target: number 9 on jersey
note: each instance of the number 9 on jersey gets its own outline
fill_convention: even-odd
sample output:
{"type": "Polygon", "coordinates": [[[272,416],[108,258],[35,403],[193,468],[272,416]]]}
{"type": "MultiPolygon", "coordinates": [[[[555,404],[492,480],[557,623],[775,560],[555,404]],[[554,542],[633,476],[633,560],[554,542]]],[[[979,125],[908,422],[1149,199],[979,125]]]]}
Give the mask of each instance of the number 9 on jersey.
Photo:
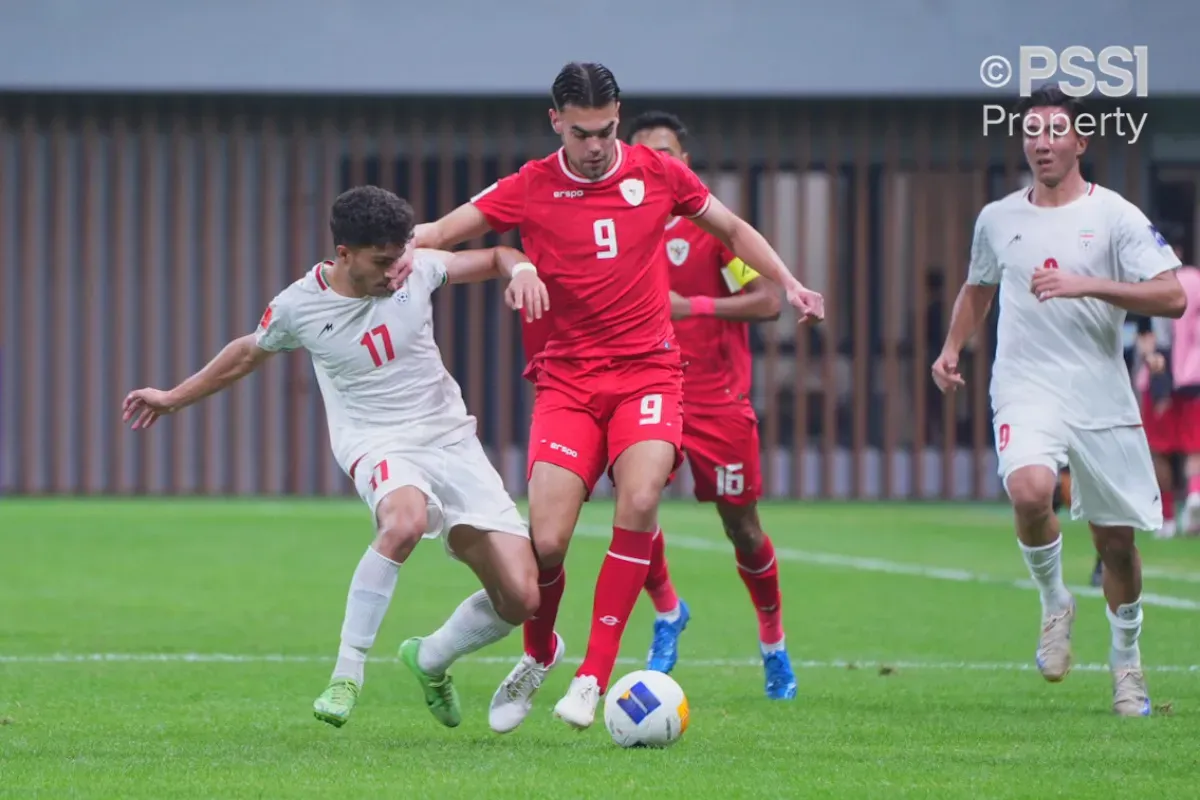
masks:
{"type": "Polygon", "coordinates": [[[618,249],[614,219],[597,219],[594,224],[594,231],[595,243],[598,249],[596,256],[599,259],[612,259],[618,255],[618,249]]]}

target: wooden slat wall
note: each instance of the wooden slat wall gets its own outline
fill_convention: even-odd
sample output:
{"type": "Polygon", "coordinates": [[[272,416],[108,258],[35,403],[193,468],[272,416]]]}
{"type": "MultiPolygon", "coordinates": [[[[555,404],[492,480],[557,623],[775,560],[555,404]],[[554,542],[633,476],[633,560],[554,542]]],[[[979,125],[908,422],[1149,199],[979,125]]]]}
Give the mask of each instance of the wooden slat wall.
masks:
{"type": "MultiPolygon", "coordinates": [[[[7,494],[346,494],[353,491],[329,456],[323,409],[310,364],[300,355],[275,360],[243,384],[138,436],[121,428],[120,405],[125,392],[138,385],[168,386],[200,366],[227,340],[253,329],[269,298],[330,251],[326,212],[337,192],[368,179],[409,197],[422,219],[449,211],[487,183],[555,147],[541,101],[92,98],[0,96],[0,333],[0,490],[7,494]]],[[[627,116],[654,106],[678,112],[692,128],[692,163],[704,178],[736,189],[736,202],[808,283],[825,289],[830,319],[821,328],[797,331],[791,317],[756,328],[755,398],[762,420],[764,483],[770,494],[795,497],[990,497],[998,495],[987,392],[992,337],[986,330],[971,347],[968,391],[944,403],[927,377],[965,267],[974,217],[985,202],[1018,187],[1023,166],[1018,143],[979,136],[977,103],[627,101],[627,116]]],[[[520,324],[501,308],[499,286],[474,286],[446,291],[437,302],[437,336],[489,448],[515,492],[523,488],[530,388],[521,378],[520,324]]],[[[1095,178],[1142,203],[1147,167],[1142,147],[1100,142],[1091,156],[1095,178]]],[[[686,476],[671,492],[687,494],[686,476]]],[[[516,244],[512,234],[487,240],[516,244]]]]}

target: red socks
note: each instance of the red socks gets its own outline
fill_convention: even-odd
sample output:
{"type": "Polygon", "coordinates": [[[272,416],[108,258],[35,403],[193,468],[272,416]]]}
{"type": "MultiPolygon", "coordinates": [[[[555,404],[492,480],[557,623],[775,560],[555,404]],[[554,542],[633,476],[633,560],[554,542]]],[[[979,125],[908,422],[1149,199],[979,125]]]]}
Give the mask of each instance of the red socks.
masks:
{"type": "MultiPolygon", "coordinates": [[[[1188,482],[1188,495],[1200,493],[1200,475],[1198,475],[1189,477],[1188,482]]],[[[1165,493],[1164,495],[1164,502],[1165,500],[1165,493]]]]}
{"type": "Polygon", "coordinates": [[[547,665],[553,660],[556,648],[556,642],[554,630],[558,610],[565,588],[565,572],[563,566],[559,565],[539,573],[540,604],[537,613],[525,621],[523,628],[525,652],[540,664],[547,665]]]}
{"type": "Polygon", "coordinates": [[[645,584],[654,546],[652,533],[631,531],[614,527],[612,542],[600,570],[595,591],[592,622],[586,655],[576,675],[590,675],[596,678],[602,692],[606,690],[618,656],[622,635],[640,593],[645,584]]]}
{"type": "MultiPolygon", "coordinates": [[[[1161,494],[1161,502],[1164,522],[1175,520],[1175,505],[1173,492],[1163,491],[1161,494]]],[[[1189,483],[1195,479],[1189,479],[1189,483]]]]}
{"type": "Polygon", "coordinates": [[[750,594],[758,615],[760,643],[767,645],[775,644],[782,640],[784,635],[782,623],[781,596],[778,578],[778,570],[773,545],[769,537],[764,534],[763,543],[756,552],[749,554],[735,550],[739,573],[750,594]]]}
{"type": "Polygon", "coordinates": [[[645,588],[657,613],[664,614],[676,610],[679,606],[679,601],[669,575],[668,567],[665,555],[665,547],[664,534],[660,528],[654,535],[649,569],[645,583],[645,588]]]}

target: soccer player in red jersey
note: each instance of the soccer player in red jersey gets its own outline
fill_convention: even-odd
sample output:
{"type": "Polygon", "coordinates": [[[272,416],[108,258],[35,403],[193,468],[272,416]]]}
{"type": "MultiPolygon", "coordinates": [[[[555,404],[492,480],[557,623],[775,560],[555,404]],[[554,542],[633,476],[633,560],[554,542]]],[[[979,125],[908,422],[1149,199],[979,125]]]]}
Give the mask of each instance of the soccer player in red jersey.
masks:
{"type": "MultiPolygon", "coordinates": [[[[697,501],[714,503],[727,536],[734,545],[739,576],[748,589],[758,617],[760,651],[764,662],[766,697],[773,699],[794,699],[797,682],[785,646],[777,563],[771,539],[763,530],[756,509],[761,490],[758,420],[750,399],[752,361],[749,344],[749,322],[777,319],[780,311],[779,292],[712,235],[687,219],[673,217],[667,222],[665,235],[656,255],[670,276],[672,317],[685,367],[683,449],[691,468],[697,501]]],[[[676,595],[667,567],[662,529],[655,536],[650,568],[645,586],[658,613],[646,668],[670,673],[678,659],[678,641],[690,618],[689,606],[676,595]]],[[[634,119],[629,140],[689,164],[685,125],[673,114],[653,110],[634,119]]]]}
{"type": "Polygon", "coordinates": [[[450,247],[492,231],[503,232],[519,226],[524,249],[548,288],[551,322],[544,347],[529,367],[537,391],[530,436],[537,447],[529,478],[529,516],[540,568],[541,602],[536,616],[525,626],[525,655],[497,690],[488,717],[493,730],[504,733],[519,726],[548,670],[561,658],[564,644],[553,628],[565,581],[562,563],[583,503],[607,467],[617,489],[612,541],[598,578],[587,652],[565,696],[555,705],[555,715],[576,729],[589,727],[612,674],[626,622],[644,585],[651,558],[661,491],[681,461],[683,369],[670,318],[669,276],[655,256],[669,217],[690,217],[783,288],[803,321],[816,321],[824,317],[823,298],[797,281],[762,235],[723,206],[683,162],[618,140],[619,88],[610,71],[598,63],[570,63],[561,70],[553,83],[550,122],[564,144],[555,154],[528,163],[438,221],[417,227],[417,245],[450,247]]]}

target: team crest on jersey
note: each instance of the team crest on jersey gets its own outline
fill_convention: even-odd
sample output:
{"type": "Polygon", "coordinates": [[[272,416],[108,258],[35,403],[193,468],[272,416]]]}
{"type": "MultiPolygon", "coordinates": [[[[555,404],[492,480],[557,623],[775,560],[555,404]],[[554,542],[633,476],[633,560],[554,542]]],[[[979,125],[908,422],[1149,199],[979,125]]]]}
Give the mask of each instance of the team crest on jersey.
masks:
{"type": "Polygon", "coordinates": [[[622,181],[619,186],[622,195],[627,202],[632,206],[637,206],[641,204],[644,199],[645,191],[645,186],[643,180],[631,178],[622,181]]]}
{"type": "Polygon", "coordinates": [[[1086,251],[1090,250],[1095,238],[1095,232],[1091,229],[1081,229],[1079,232],[1079,243],[1082,250],[1086,251]]]}
{"type": "Polygon", "coordinates": [[[671,263],[676,267],[681,266],[686,262],[690,249],[690,245],[687,240],[679,238],[675,238],[666,243],[667,254],[671,263]]]}

